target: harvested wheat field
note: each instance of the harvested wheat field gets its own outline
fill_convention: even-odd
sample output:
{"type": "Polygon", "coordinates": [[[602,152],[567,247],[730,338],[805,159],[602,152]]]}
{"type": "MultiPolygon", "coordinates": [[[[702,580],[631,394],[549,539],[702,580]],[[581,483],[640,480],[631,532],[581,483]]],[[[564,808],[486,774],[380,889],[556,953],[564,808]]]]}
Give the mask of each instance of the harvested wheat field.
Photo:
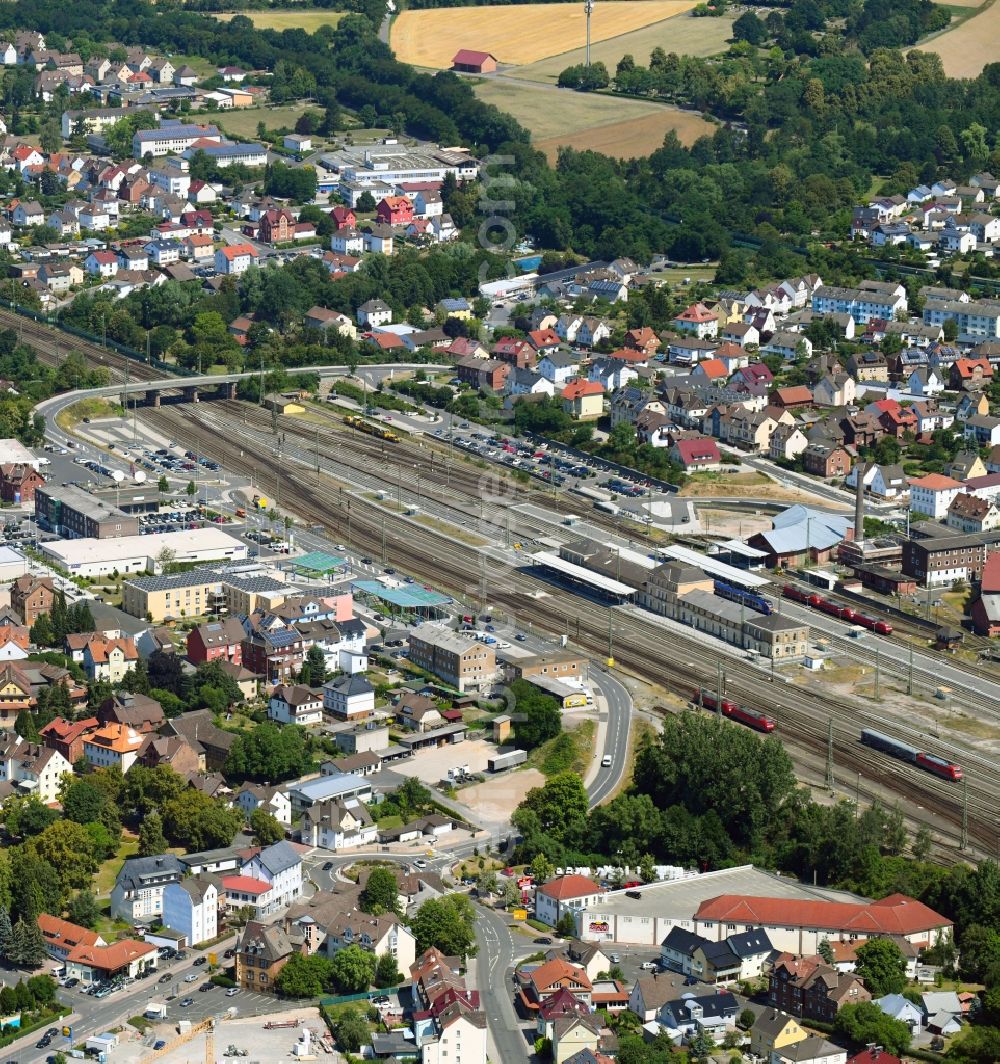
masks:
{"type": "Polygon", "coordinates": [[[226,22],[238,14],[250,18],[256,29],[272,29],[280,31],[288,29],[301,29],[311,34],[324,25],[336,26],[347,12],[321,9],[291,9],[260,11],[245,11],[219,14],[214,17],[226,22]]]}
{"type": "MultiPolygon", "coordinates": [[[[670,53],[699,57],[706,57],[725,51],[732,33],[733,18],[729,16],[698,18],[682,12],[635,31],[592,43],[591,56],[593,62],[603,61],[611,74],[624,54],[631,54],[639,65],[645,65],[652,50],[658,46],[670,53]]],[[[568,51],[550,53],[549,57],[510,72],[514,77],[554,84],[563,68],[585,62],[585,48],[581,46],[568,51]]]]}
{"type": "Polygon", "coordinates": [[[597,126],[568,135],[563,134],[542,140],[535,140],[535,146],[546,153],[550,161],[554,163],[560,147],[566,146],[581,150],[590,150],[621,159],[633,158],[648,155],[660,147],[666,134],[674,130],[682,144],[690,147],[700,136],[713,134],[716,127],[699,114],[668,107],[658,107],[657,112],[626,120],[597,126]]]}
{"type": "Polygon", "coordinates": [[[667,131],[674,128],[683,144],[689,145],[701,135],[713,133],[715,127],[698,114],[652,102],[592,93],[581,93],[529,82],[519,83],[507,78],[476,80],[474,90],[478,98],[512,115],[531,132],[534,144],[554,162],[559,147],[564,145],[583,150],[594,150],[618,158],[630,158],[648,154],[660,146],[667,131]]]}
{"type": "MultiPolygon", "coordinates": [[[[950,29],[917,46],[917,50],[939,54],[945,73],[952,77],[976,77],[981,73],[985,65],[997,61],[1000,55],[1000,4],[993,0],[979,12],[950,29]]],[[[963,0],[963,6],[973,6],[963,0]]]]}
{"type": "MultiPolygon", "coordinates": [[[[502,64],[529,64],[585,43],[586,21],[583,3],[548,3],[403,11],[394,23],[391,32],[391,46],[400,60],[417,66],[440,69],[448,68],[460,47],[489,52],[502,64]]],[[[627,34],[695,7],[695,0],[615,0],[595,5],[591,28],[592,43],[627,34]]]]}

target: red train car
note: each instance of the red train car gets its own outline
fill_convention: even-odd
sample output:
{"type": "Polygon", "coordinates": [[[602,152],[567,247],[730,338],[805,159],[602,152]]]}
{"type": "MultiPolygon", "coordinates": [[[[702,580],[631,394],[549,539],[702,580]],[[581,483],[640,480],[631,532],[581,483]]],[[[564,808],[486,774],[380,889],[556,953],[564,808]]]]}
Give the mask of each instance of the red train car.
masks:
{"type": "Polygon", "coordinates": [[[744,707],[737,707],[733,709],[727,709],[724,704],[723,715],[754,729],[768,733],[773,731],[775,727],[775,721],[762,713],[744,707]]]}
{"type": "MultiPolygon", "coordinates": [[[[704,689],[696,689],[692,697],[692,702],[705,708],[715,711],[719,708],[716,695],[704,689]]],[[[728,714],[739,709],[738,705],[730,700],[722,698],[722,713],[728,714]]]]}
{"type": "Polygon", "coordinates": [[[952,781],[959,781],[964,777],[961,767],[956,764],[948,762],[942,758],[923,752],[919,752],[915,760],[916,764],[925,770],[942,778],[952,781]]]}
{"type": "Polygon", "coordinates": [[[820,595],[813,593],[807,593],[791,585],[784,585],[782,591],[783,596],[811,607],[815,607],[823,601],[820,595]]]}

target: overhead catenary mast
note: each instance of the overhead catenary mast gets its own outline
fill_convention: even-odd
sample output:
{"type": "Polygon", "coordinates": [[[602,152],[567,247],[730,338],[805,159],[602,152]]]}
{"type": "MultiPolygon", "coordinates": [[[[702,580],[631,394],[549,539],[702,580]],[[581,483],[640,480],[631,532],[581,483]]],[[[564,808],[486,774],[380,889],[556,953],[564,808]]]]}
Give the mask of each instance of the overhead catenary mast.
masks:
{"type": "Polygon", "coordinates": [[[591,63],[591,17],[594,6],[594,0],[585,0],[586,26],[586,57],[585,64],[588,68],[591,63]]]}

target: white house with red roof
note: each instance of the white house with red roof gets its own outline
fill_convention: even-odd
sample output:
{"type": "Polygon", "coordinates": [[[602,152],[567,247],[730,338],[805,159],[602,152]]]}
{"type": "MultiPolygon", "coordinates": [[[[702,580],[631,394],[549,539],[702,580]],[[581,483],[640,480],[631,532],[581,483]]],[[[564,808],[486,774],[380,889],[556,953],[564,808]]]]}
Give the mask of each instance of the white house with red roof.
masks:
{"type": "Polygon", "coordinates": [[[716,337],[718,332],[718,316],[702,303],[698,302],[689,306],[672,320],[674,327],[678,330],[695,336],[700,339],[716,337]]]}
{"type": "Polygon", "coordinates": [[[709,437],[697,437],[676,440],[670,450],[670,456],[684,467],[686,472],[694,472],[706,470],[718,470],[721,465],[721,455],[716,441],[709,437]]]}
{"type": "Polygon", "coordinates": [[[911,513],[920,513],[937,520],[944,518],[957,495],[963,491],[963,484],[953,478],[936,473],[931,473],[919,478],[909,480],[910,492],[909,508],[911,513]]]}
{"type": "Polygon", "coordinates": [[[218,274],[241,276],[254,263],[258,254],[251,244],[238,244],[219,249],[215,253],[215,269],[218,274]]]}
{"type": "Polygon", "coordinates": [[[85,260],[84,265],[86,272],[92,276],[99,276],[105,278],[114,277],[118,270],[119,266],[117,255],[111,251],[94,251],[89,254],[85,260]]]}
{"type": "Polygon", "coordinates": [[[575,913],[595,904],[607,891],[597,883],[585,876],[573,873],[555,878],[535,890],[535,919],[554,927],[566,912],[575,913]]]}
{"type": "Polygon", "coordinates": [[[701,903],[694,916],[694,932],[713,941],[721,941],[729,935],[757,928],[764,929],[775,949],[805,955],[816,953],[822,941],[848,941],[879,936],[898,936],[917,946],[930,945],[939,939],[946,941],[953,937],[953,921],[913,898],[897,893],[872,902],[847,902],[738,895],[721,895],[701,903]]]}

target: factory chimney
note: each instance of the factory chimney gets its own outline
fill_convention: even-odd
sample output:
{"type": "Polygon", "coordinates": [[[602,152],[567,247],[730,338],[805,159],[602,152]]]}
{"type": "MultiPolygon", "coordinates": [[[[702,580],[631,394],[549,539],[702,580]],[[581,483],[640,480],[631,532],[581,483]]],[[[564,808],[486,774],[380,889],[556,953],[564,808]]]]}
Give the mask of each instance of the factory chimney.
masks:
{"type": "Polygon", "coordinates": [[[857,473],[854,530],[854,542],[858,544],[862,543],[864,539],[864,478],[868,463],[859,462],[856,468],[857,473]]]}

